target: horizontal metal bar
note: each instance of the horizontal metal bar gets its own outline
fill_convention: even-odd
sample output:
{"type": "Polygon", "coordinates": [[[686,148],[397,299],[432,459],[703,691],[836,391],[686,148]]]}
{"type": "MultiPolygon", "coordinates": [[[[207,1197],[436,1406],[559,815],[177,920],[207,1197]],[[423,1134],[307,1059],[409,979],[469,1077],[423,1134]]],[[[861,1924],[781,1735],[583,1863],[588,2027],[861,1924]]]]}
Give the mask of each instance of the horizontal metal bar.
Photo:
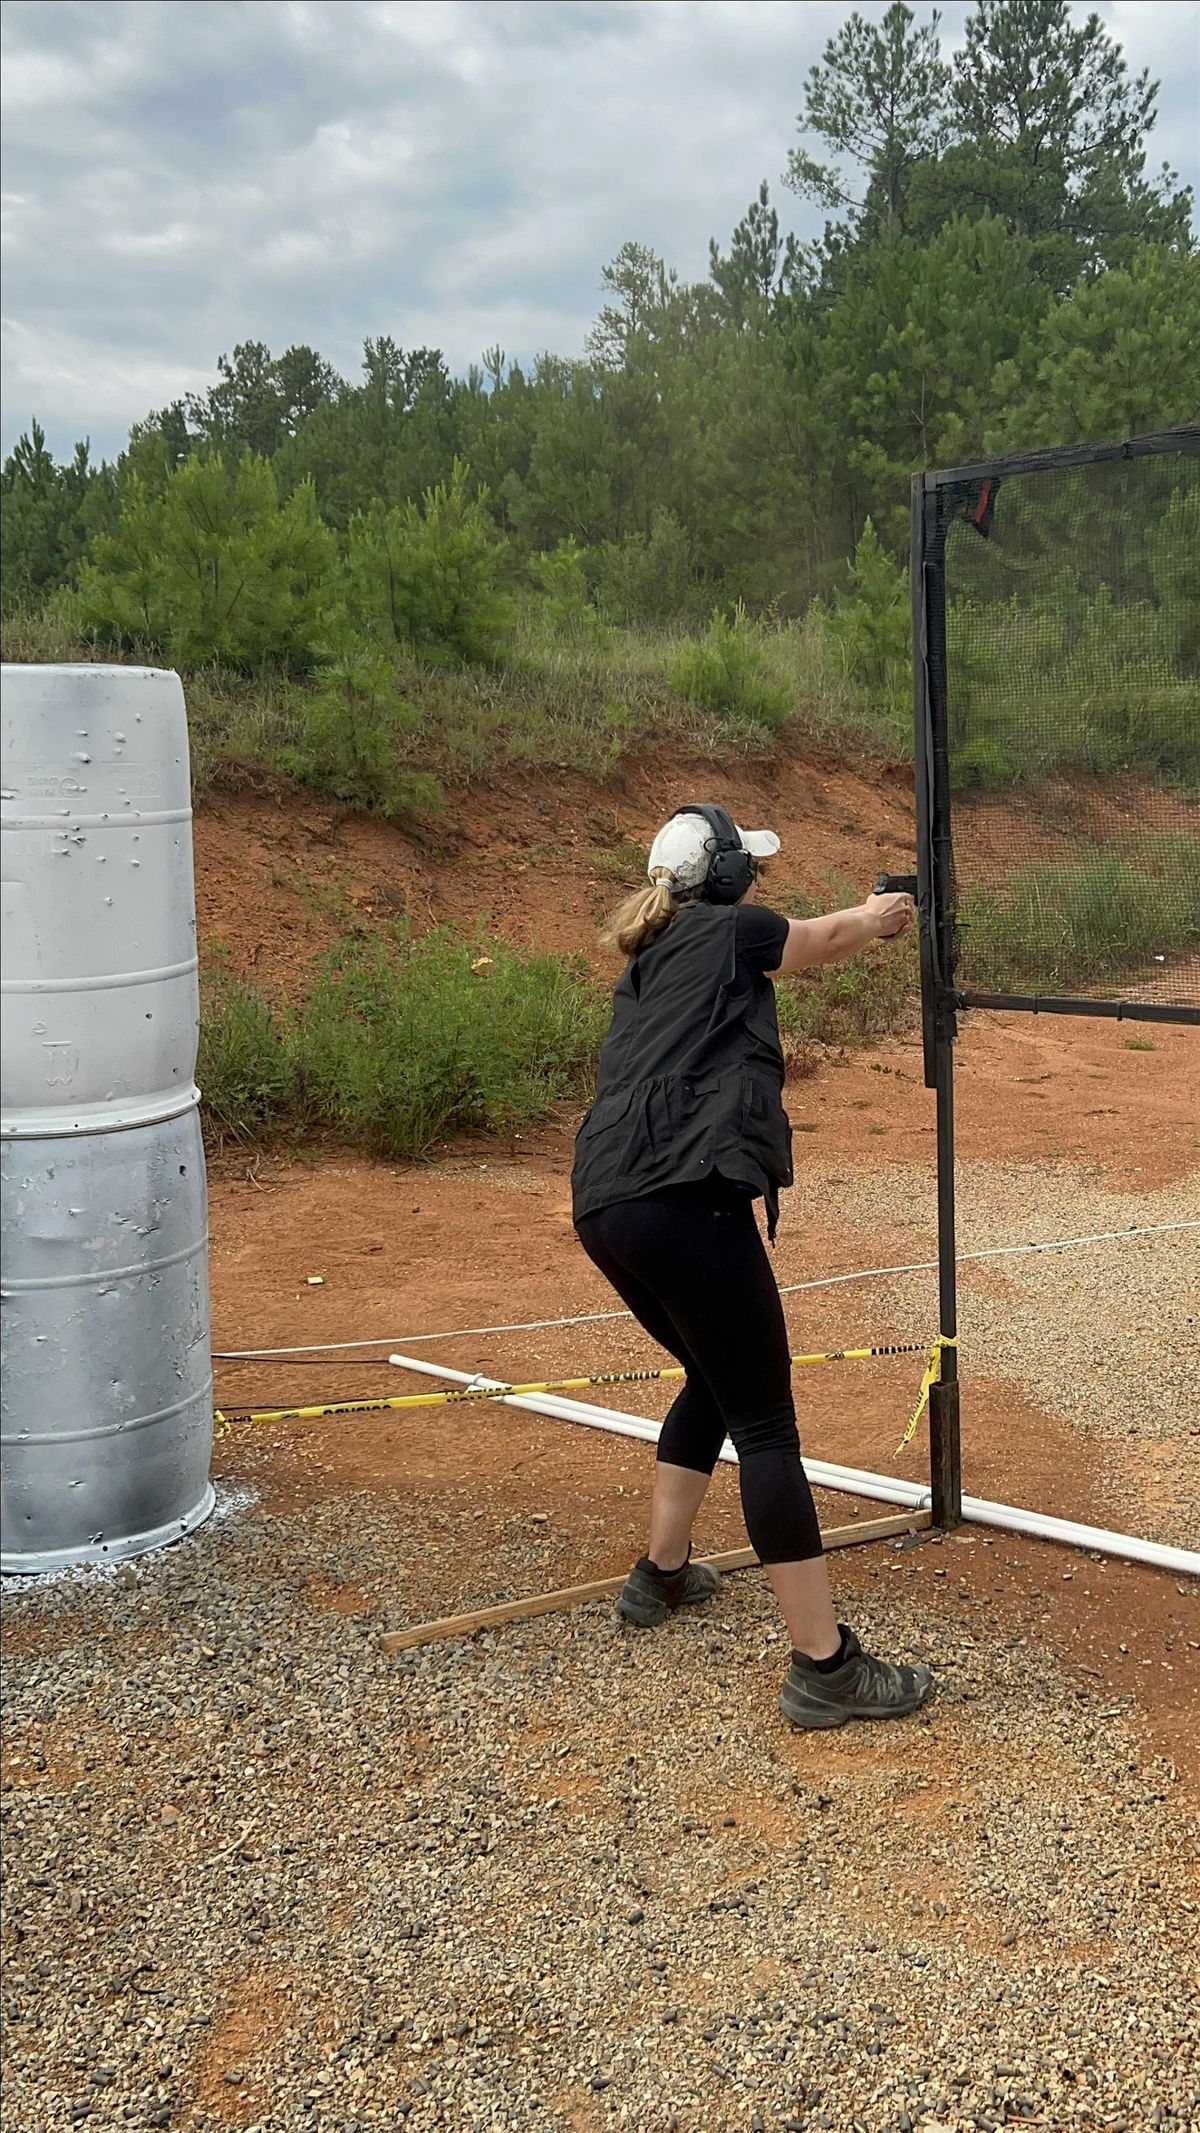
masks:
{"type": "Polygon", "coordinates": [[[1189,425],[1128,440],[1024,450],[959,467],[925,472],[923,479],[927,491],[977,478],[998,477],[1151,456],[1173,451],[1200,457],[1200,425],[1189,425]]]}
{"type": "Polygon", "coordinates": [[[1109,1019],[1190,1025],[1200,1025],[1200,1006],[1192,1006],[1070,998],[1058,996],[1033,996],[955,991],[952,996],[955,1009],[985,1009],[1098,1017],[1109,1019]]]}

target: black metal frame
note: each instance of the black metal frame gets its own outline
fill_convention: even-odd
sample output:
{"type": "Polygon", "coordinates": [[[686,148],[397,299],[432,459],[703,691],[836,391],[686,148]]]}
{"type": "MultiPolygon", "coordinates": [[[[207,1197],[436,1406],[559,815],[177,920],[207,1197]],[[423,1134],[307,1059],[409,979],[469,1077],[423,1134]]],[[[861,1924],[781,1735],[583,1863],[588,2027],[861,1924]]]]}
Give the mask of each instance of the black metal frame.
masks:
{"type": "Polygon", "coordinates": [[[925,1083],[936,1091],[939,1331],[948,1344],[941,1351],[941,1371],[930,1397],[931,1506],[934,1524],[948,1529],[961,1522],[961,1465],[957,1350],[957,1304],[953,1050],[960,1010],[975,1008],[1106,1017],[1121,1020],[1200,1024],[1200,1009],[1123,1001],[983,993],[956,989],[952,983],[954,940],[953,871],[946,656],[945,522],[939,509],[939,491],[947,486],[1175,451],[1200,456],[1200,422],[1129,440],[1029,450],[961,467],[913,475],[911,486],[911,570],[917,878],[925,1083]]]}
{"type": "Polygon", "coordinates": [[[1200,420],[1128,440],[1028,449],[968,465],[913,476],[914,490],[919,483],[926,491],[977,479],[1001,478],[1021,473],[1048,471],[1060,468],[1153,456],[1170,450],[1200,455],[1200,420]]]}

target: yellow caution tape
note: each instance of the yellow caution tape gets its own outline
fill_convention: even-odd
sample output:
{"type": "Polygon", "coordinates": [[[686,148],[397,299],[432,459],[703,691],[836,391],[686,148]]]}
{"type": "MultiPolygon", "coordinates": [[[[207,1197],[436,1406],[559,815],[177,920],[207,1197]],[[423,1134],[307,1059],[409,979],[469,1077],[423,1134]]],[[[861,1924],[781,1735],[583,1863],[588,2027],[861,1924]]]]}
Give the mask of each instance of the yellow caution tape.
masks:
{"type": "Polygon", "coordinates": [[[943,1350],[957,1347],[957,1338],[939,1335],[930,1348],[928,1365],[922,1380],[915,1406],[896,1450],[897,1455],[905,1449],[911,1441],[928,1403],[933,1385],[940,1380],[943,1350]]]}
{"type": "MultiPolygon", "coordinates": [[[[321,1419],[337,1415],[390,1412],[549,1393],[559,1393],[629,1384],[680,1379],[687,1374],[682,1367],[672,1366],[519,1384],[473,1385],[449,1390],[360,1401],[328,1403],[282,1410],[250,1411],[227,1415],[218,1410],[214,1417],[219,1432],[241,1424],[321,1419]]],[[[922,1353],[923,1342],[797,1355],[790,1358],[793,1368],[922,1353]]]]}

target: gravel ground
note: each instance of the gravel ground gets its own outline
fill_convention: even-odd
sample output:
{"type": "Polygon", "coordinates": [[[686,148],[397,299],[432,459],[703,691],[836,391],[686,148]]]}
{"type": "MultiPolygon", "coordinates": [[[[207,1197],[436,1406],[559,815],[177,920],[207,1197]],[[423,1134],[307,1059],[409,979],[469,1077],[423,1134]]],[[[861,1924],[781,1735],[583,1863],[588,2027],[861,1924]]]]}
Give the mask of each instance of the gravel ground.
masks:
{"type": "MultiPolygon", "coordinates": [[[[1041,1254],[1000,1258],[960,1268],[960,1332],[964,1371],[1011,1379],[1042,1409],[1053,1411],[1108,1448],[1126,1443],[1132,1506],[1123,1529],[1192,1548],[1200,1545],[1200,1227],[1041,1254]]],[[[960,1251],[1200,1219],[1200,1175],[1152,1194],[1108,1193],[1067,1165],[960,1163],[957,1202],[960,1251]]],[[[935,1221],[934,1187],[926,1170],[895,1165],[872,1173],[812,1164],[802,1180],[803,1203],[837,1208],[838,1222],[863,1237],[863,1267],[879,1261],[879,1238],[900,1229],[931,1231],[935,1221]]],[[[856,1324],[876,1296],[898,1323],[922,1329],[929,1323],[931,1275],[924,1273],[846,1289],[856,1324]]],[[[804,1301],[796,1298],[791,1315],[797,1321],[804,1301]]]]}
{"type": "MultiPolygon", "coordinates": [[[[978,1367],[1015,1377],[1041,1402],[1100,1435],[1168,1436],[1197,1426],[1196,1379],[1200,1337],[1200,1231],[1196,1229],[983,1262],[983,1279],[999,1293],[988,1296],[973,1287],[980,1266],[962,1268],[964,1333],[978,1367]]],[[[1200,1175],[1152,1194],[1107,1194],[1069,1168],[1024,1162],[1020,1165],[960,1164],[957,1201],[960,1252],[1179,1222],[1200,1222],[1200,1175]]],[[[805,1176],[804,1194],[837,1206],[839,1222],[862,1232],[878,1254],[879,1237],[904,1226],[932,1229],[936,1218],[932,1183],[923,1169],[898,1166],[848,1177],[835,1167],[805,1176]]],[[[929,1317],[930,1278],[924,1275],[898,1278],[894,1295],[929,1317]]]]}
{"type": "MultiPolygon", "coordinates": [[[[1200,2126],[1200,2024],[1194,1990],[1197,1833],[1171,1766],[1144,1753],[1126,1705],[1072,1685],[1046,1656],[1000,1625],[983,1589],[928,1617],[900,1549],[873,1549],[856,1623],[893,1653],[936,1651],[941,1694],[917,1721],[826,1736],[793,1735],[773,1711],[786,1655],[758,1576],[731,1579],[714,1610],[638,1639],[600,1606],[385,1660],[374,1632],[403,1618],[404,1577],[427,1555],[395,1502],[364,1495],[269,1519],[242,1506],[167,1557],[7,1595],[7,2133],[106,2128],[505,2129],[505,2133],[771,2133],[803,2127],[858,2133],[1025,2123],[1054,2128],[1200,2126]]],[[[468,1513],[441,1508],[447,1587],[476,1575],[468,1513]]]]}

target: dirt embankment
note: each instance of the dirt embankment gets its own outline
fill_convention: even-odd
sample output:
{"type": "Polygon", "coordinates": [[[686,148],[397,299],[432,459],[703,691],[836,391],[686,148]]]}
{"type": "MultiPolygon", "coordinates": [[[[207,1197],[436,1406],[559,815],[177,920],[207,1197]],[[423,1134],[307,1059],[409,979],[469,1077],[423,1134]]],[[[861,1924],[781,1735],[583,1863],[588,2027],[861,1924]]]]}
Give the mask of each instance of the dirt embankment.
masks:
{"type": "Polygon", "coordinates": [[[850,770],[822,759],[743,764],[715,770],[711,765],[649,757],[625,768],[603,787],[557,772],[449,797],[444,816],[418,830],[350,815],[337,804],[290,789],[208,796],[195,823],[198,916],[202,947],[223,944],[235,969],[269,987],[292,988],[314,956],[350,927],[370,929],[406,915],[417,932],[436,922],[487,926],[519,946],[597,956],[596,921],[641,878],[646,847],[667,810],[691,798],[718,798],[746,827],[773,826],[783,838],[783,851],[772,870],[770,894],[786,906],[788,894],[866,893],[880,869],[906,870],[913,865],[914,825],[910,771],[850,770]]]}
{"type": "MultiPolygon", "coordinates": [[[[783,910],[798,895],[836,902],[867,890],[881,870],[908,872],[914,865],[915,826],[910,767],[847,766],[817,753],[715,767],[703,759],[684,761],[658,752],[626,764],[603,787],[564,772],[509,779],[449,796],[444,815],[417,828],[353,815],[338,803],[276,783],[255,791],[211,792],[197,812],[195,827],[198,914],[202,947],[224,946],[235,970],[270,989],[293,990],[316,955],[346,930],[372,930],[404,916],[418,933],[437,921],[495,931],[522,948],[583,953],[600,963],[596,923],[641,878],[645,849],[668,809],[692,797],[717,798],[747,827],[774,827],[784,840],[766,892],[783,910]]],[[[1163,825],[1161,792],[1129,778],[1074,789],[1060,785],[1016,803],[994,795],[959,810],[957,853],[961,877],[994,884],[1031,859],[1070,860],[1081,838],[1136,856],[1140,838],[1163,825]]],[[[1194,828],[1200,850],[1200,808],[1172,800],[1170,825],[1194,828]]]]}

